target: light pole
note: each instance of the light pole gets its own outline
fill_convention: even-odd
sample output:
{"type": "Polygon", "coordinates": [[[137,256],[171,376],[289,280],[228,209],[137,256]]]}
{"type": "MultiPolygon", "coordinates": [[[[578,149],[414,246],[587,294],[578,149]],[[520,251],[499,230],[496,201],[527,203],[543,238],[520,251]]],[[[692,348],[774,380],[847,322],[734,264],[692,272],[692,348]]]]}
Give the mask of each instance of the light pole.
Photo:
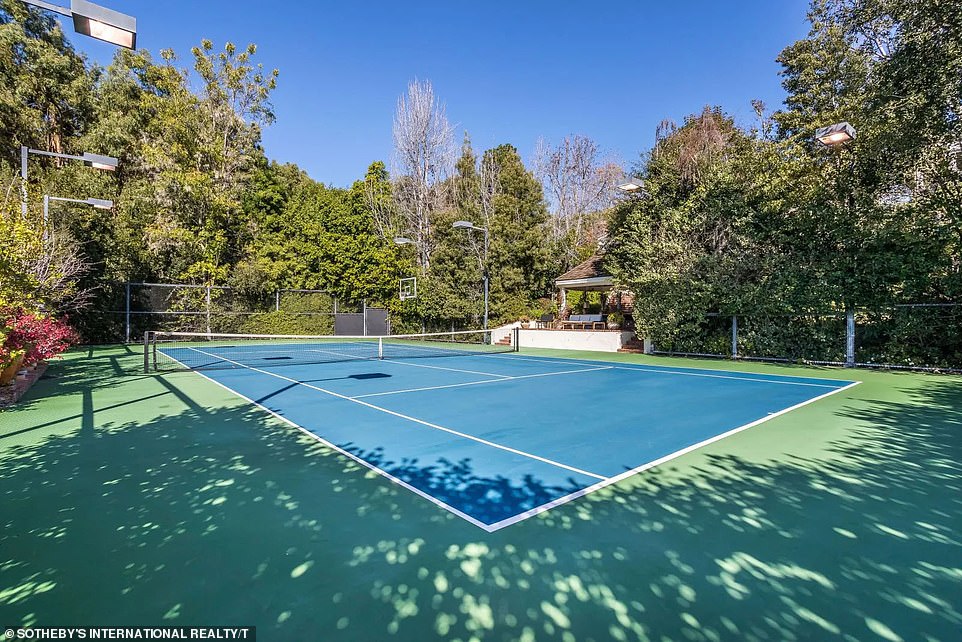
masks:
{"type": "Polygon", "coordinates": [[[82,161],[85,165],[101,170],[114,171],[119,164],[118,158],[98,154],[86,153],[79,155],[64,154],[34,149],[25,146],[20,146],[21,164],[22,198],[21,207],[22,215],[25,219],[27,215],[27,201],[28,155],[32,154],[72,160],[82,161]]]}
{"type": "Polygon", "coordinates": [[[459,220],[454,222],[452,226],[455,229],[466,229],[468,232],[477,231],[484,233],[484,247],[483,256],[479,251],[479,263],[482,271],[484,294],[484,309],[483,328],[486,332],[488,328],[489,304],[489,277],[486,263],[489,249],[489,233],[488,229],[484,227],[476,226],[470,221],[459,220]]]}
{"type": "Polygon", "coordinates": [[[41,0],[21,0],[26,4],[50,11],[72,18],[76,32],[106,42],[130,49],[136,49],[136,19],[131,16],[103,7],[85,0],[71,0],[69,9],[41,0]]]}
{"type": "MultiPolygon", "coordinates": [[[[838,149],[856,139],[856,129],[850,124],[844,121],[826,127],[818,128],[815,133],[815,140],[825,147],[838,149]]],[[[846,367],[855,367],[855,334],[854,305],[851,300],[845,301],[846,313],[846,367]]],[[[851,188],[849,188],[846,198],[851,209],[853,206],[851,188]]],[[[857,260],[857,251],[854,259],[857,260]]]]}
{"type": "Polygon", "coordinates": [[[98,199],[94,198],[82,199],[77,199],[44,195],[43,208],[43,226],[45,239],[49,229],[49,204],[51,201],[60,202],[69,202],[89,205],[97,209],[102,209],[107,210],[112,209],[114,203],[110,200],[98,199]]]}

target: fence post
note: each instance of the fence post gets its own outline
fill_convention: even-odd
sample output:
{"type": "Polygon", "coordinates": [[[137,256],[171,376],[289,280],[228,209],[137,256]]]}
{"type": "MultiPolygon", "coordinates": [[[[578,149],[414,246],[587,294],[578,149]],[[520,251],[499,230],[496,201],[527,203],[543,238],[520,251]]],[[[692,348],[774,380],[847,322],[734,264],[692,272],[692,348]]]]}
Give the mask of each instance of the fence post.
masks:
{"type": "Polygon", "coordinates": [[[278,289],[275,293],[275,312],[279,312],[280,308],[280,290],[278,289]]]}
{"type": "Polygon", "coordinates": [[[131,301],[130,298],[130,283],[129,281],[125,283],[125,343],[129,344],[131,339],[130,310],[131,301]]]}
{"type": "Polygon", "coordinates": [[[365,298],[362,303],[363,319],[363,335],[366,336],[368,335],[368,322],[367,303],[365,298]]]}
{"type": "Polygon", "coordinates": [[[206,330],[208,335],[211,334],[211,289],[210,285],[206,285],[206,330]]]}
{"type": "Polygon", "coordinates": [[[145,331],[144,336],[144,373],[149,375],[149,347],[150,343],[149,340],[149,331],[145,331]]]}
{"type": "Polygon", "coordinates": [[[733,315],[732,318],[732,340],[731,338],[732,346],[732,359],[738,359],[738,327],[737,316],[733,315]]]}
{"type": "Polygon", "coordinates": [[[855,367],[855,331],[854,308],[850,308],[846,310],[846,367],[855,367]]]}

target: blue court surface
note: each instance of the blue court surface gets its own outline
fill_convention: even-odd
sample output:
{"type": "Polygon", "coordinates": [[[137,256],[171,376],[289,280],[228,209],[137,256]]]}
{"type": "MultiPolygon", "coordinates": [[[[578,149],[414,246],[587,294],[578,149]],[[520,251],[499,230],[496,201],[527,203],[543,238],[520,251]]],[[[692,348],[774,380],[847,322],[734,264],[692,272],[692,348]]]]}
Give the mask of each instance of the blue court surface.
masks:
{"type": "MultiPolygon", "coordinates": [[[[271,365],[269,345],[264,345],[262,358],[230,363],[230,368],[204,370],[203,375],[406,488],[490,532],[574,499],[674,457],[856,384],[846,381],[532,356],[519,353],[357,360],[313,364],[271,365]]],[[[167,357],[185,359],[195,348],[161,348],[167,357]]],[[[218,347],[207,347],[203,354],[217,357],[218,347]]]]}

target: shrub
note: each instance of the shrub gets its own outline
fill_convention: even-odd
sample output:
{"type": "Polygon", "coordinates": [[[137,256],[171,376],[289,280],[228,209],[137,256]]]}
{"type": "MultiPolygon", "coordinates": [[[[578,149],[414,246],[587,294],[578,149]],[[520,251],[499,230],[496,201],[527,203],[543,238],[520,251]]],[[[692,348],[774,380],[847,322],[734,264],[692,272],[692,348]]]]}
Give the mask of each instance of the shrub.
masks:
{"type": "Polygon", "coordinates": [[[607,316],[607,323],[610,324],[618,325],[619,327],[623,327],[625,320],[625,316],[620,312],[616,311],[611,313],[607,316]]]}
{"type": "Polygon", "coordinates": [[[58,356],[79,340],[77,334],[65,321],[29,312],[21,308],[7,308],[0,311],[0,365],[5,365],[12,361],[13,356],[20,351],[25,352],[24,365],[32,365],[58,356]]]}

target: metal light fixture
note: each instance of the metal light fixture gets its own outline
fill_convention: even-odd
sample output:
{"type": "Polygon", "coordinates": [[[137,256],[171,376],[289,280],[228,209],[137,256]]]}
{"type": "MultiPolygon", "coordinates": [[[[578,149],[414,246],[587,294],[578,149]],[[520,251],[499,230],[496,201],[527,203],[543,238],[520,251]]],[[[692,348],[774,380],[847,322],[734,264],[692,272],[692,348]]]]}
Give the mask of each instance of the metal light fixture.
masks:
{"type": "Polygon", "coordinates": [[[855,140],[856,136],[856,131],[854,127],[847,122],[841,122],[826,127],[818,128],[815,133],[815,138],[818,142],[827,147],[832,147],[844,144],[855,140]]]}
{"type": "MultiPolygon", "coordinates": [[[[856,130],[847,122],[843,121],[826,127],[818,128],[815,133],[815,139],[822,145],[826,147],[838,148],[856,139],[856,130]]],[[[846,367],[855,367],[855,330],[854,309],[850,302],[846,302],[846,352],[845,363],[846,367]]],[[[849,186],[846,196],[850,199],[854,196],[849,186]]]]}
{"type": "Polygon", "coordinates": [[[97,209],[108,210],[112,209],[114,204],[112,200],[90,198],[86,199],[86,203],[92,206],[97,209]]]}
{"type": "Polygon", "coordinates": [[[44,195],[43,204],[43,221],[44,239],[48,238],[49,222],[49,205],[50,201],[75,203],[87,205],[91,206],[97,209],[107,210],[112,209],[114,203],[110,200],[100,199],[95,198],[79,199],[44,195]]]}
{"type": "Polygon", "coordinates": [[[106,42],[131,49],[136,49],[136,18],[84,0],[71,0],[69,9],[41,0],[21,0],[26,4],[42,8],[72,18],[75,32],[106,42]]]}
{"type": "Polygon", "coordinates": [[[96,169],[108,171],[115,171],[119,163],[119,159],[112,157],[103,155],[88,153],[84,153],[81,158],[86,165],[96,169]]]}
{"type": "Polygon", "coordinates": [[[394,237],[394,243],[397,245],[406,245],[413,244],[412,240],[406,237],[397,236],[399,237],[394,237]]]}
{"type": "Polygon", "coordinates": [[[635,177],[630,177],[625,181],[617,185],[616,184],[617,189],[627,193],[640,193],[644,190],[643,179],[635,177]]]}
{"type": "Polygon", "coordinates": [[[452,223],[452,228],[483,232],[484,236],[484,259],[478,256],[483,278],[484,300],[484,309],[483,328],[486,332],[488,328],[489,306],[489,275],[484,260],[487,258],[489,246],[489,232],[487,228],[474,225],[471,221],[459,220],[452,223]]]}
{"type": "Polygon", "coordinates": [[[114,157],[86,152],[80,155],[72,155],[33,149],[26,146],[21,146],[21,165],[22,197],[21,208],[24,219],[27,215],[27,163],[29,154],[39,155],[72,160],[78,160],[90,167],[107,171],[114,171],[119,164],[119,160],[114,157]]]}
{"type": "Polygon", "coordinates": [[[52,201],[78,203],[92,206],[98,209],[108,210],[113,208],[113,201],[109,200],[93,198],[81,199],[77,199],[62,197],[45,196],[45,201],[52,201]]]}
{"type": "Polygon", "coordinates": [[[83,0],[71,0],[71,10],[75,30],[80,33],[96,39],[131,49],[136,49],[136,18],[83,0]]]}

